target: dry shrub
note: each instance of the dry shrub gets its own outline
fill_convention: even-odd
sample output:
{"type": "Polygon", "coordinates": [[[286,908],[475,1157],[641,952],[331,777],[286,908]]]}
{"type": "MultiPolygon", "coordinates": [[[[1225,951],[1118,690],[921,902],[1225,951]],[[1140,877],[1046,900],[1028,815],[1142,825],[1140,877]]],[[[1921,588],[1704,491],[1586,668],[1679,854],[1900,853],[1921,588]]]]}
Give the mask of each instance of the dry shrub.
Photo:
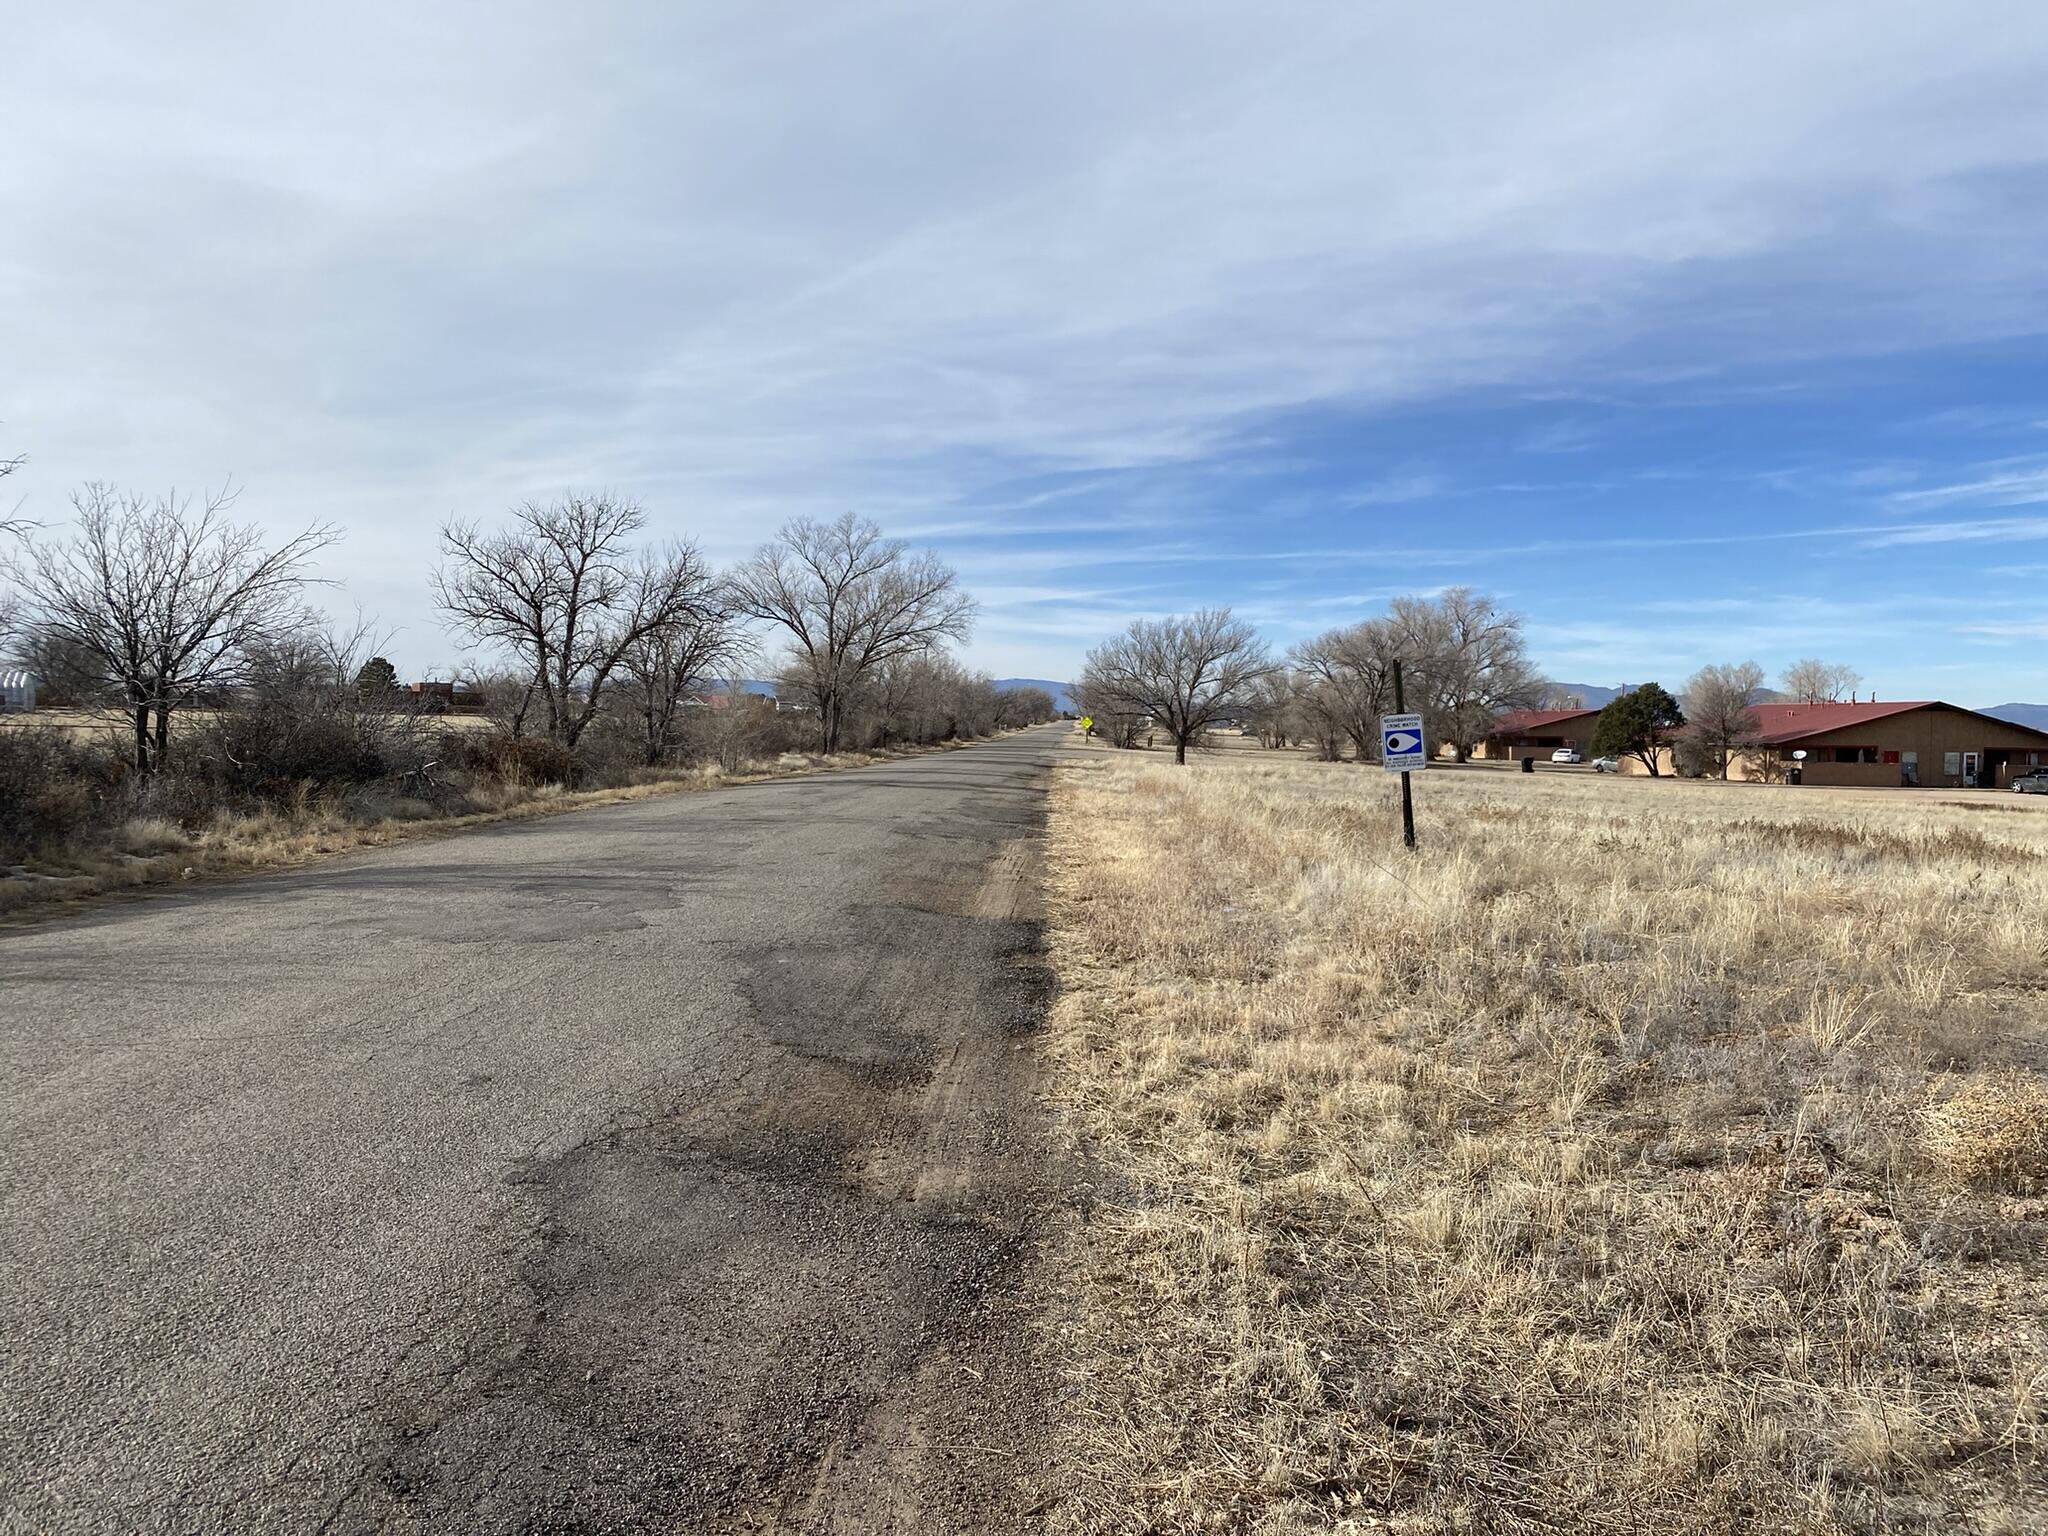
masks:
{"type": "Polygon", "coordinates": [[[115,841],[121,850],[133,856],[146,857],[182,849],[191,845],[192,838],[174,822],[159,816],[130,817],[118,830],[115,841]]]}
{"type": "Polygon", "coordinates": [[[1973,1530],[1978,1510],[2048,1529],[2038,1457],[2048,1342],[2029,1318],[2048,1310],[2048,1203],[2017,1179],[2040,1153],[2041,1079],[2010,1064],[2048,1060],[2048,814],[1976,818],[1938,797],[1468,772],[1429,773],[1418,787],[1423,853],[1404,857],[1389,785],[1352,767],[1224,756],[1181,770],[1096,751],[1060,770],[1053,795],[1050,948],[1063,984],[1049,1036],[1053,1102],[1096,1175],[1097,1200],[1069,1246],[1053,1337],[1071,1376],[1069,1493],[1052,1519],[1062,1532],[1845,1532],[1973,1530]],[[1929,1177],[1929,1160],[1979,1182],[1929,1177]]]}
{"type": "Polygon", "coordinates": [[[500,731],[452,731],[445,733],[439,746],[444,767],[501,784],[523,785],[566,784],[573,778],[574,766],[567,750],[549,739],[530,736],[515,737],[500,731]]]}
{"type": "Polygon", "coordinates": [[[105,750],[73,739],[66,732],[36,727],[16,727],[0,730],[0,853],[57,845],[103,829],[112,816],[123,776],[121,763],[105,750]]]}
{"type": "Polygon", "coordinates": [[[1944,1099],[1928,1106],[1921,1116],[1921,1142],[1932,1165],[1957,1181],[2009,1188],[2029,1186],[2048,1175],[2048,1082],[2038,1075],[2010,1067],[1970,1075],[1944,1099]]]}

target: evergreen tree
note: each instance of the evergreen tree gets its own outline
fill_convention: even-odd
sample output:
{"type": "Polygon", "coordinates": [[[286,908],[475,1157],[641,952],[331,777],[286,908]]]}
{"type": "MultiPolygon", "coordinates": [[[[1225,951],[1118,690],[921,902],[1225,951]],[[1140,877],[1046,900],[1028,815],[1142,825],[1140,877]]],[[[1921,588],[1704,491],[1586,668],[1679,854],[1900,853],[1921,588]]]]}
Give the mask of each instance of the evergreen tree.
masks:
{"type": "Polygon", "coordinates": [[[1642,762],[1651,776],[1659,776],[1658,750],[1667,734],[1686,724],[1679,702],[1657,683],[1651,682],[1621,693],[1602,709],[1593,737],[1594,753],[1605,756],[1633,756],[1642,762]]]}
{"type": "Polygon", "coordinates": [[[372,656],[363,663],[355,678],[355,687],[359,695],[365,699],[382,697],[394,691],[397,686],[396,670],[390,661],[380,656],[372,656]]]}

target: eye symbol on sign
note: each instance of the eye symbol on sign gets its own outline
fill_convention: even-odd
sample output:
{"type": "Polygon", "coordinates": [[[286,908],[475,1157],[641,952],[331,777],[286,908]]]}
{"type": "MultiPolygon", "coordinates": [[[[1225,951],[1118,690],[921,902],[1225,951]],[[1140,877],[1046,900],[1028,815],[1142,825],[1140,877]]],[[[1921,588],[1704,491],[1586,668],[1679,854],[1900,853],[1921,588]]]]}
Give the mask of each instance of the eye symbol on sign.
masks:
{"type": "Polygon", "coordinates": [[[1385,751],[1395,754],[1409,754],[1419,749],[1421,742],[1419,735],[1410,731],[1392,731],[1385,736],[1385,751]]]}

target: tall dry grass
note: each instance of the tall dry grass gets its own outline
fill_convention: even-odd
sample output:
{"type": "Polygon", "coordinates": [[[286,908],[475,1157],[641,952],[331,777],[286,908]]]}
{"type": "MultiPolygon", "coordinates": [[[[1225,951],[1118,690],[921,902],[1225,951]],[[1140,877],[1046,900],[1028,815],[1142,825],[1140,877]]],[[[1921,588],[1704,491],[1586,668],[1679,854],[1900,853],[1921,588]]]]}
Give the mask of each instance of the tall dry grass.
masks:
{"type": "Polygon", "coordinates": [[[2048,1090],[2048,808],[2007,802],[1447,771],[1422,776],[1419,856],[1402,855],[1389,782],[1371,769],[1242,758],[1174,770],[1098,751],[1061,768],[1054,791],[1051,948],[1063,983],[1051,1034],[1055,1102],[1097,1173],[1059,1336],[1073,1390],[1072,1492],[1055,1518],[1068,1532],[2048,1530],[2040,1451],[2048,1386],[2048,1090]]]}

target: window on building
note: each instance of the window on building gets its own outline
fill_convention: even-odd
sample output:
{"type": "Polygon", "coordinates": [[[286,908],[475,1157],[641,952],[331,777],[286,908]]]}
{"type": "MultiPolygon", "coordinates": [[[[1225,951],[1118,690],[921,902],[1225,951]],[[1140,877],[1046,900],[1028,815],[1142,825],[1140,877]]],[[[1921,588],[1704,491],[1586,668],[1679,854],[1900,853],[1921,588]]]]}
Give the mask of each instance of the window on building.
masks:
{"type": "Polygon", "coordinates": [[[1951,751],[1943,753],[1943,772],[1945,777],[1955,777],[1961,774],[1961,756],[1960,752],[1951,751]]]}
{"type": "Polygon", "coordinates": [[[1833,754],[1832,761],[1839,763],[1875,763],[1879,760],[1877,748],[1871,747],[1844,746],[1832,749],[1833,754]]]}

